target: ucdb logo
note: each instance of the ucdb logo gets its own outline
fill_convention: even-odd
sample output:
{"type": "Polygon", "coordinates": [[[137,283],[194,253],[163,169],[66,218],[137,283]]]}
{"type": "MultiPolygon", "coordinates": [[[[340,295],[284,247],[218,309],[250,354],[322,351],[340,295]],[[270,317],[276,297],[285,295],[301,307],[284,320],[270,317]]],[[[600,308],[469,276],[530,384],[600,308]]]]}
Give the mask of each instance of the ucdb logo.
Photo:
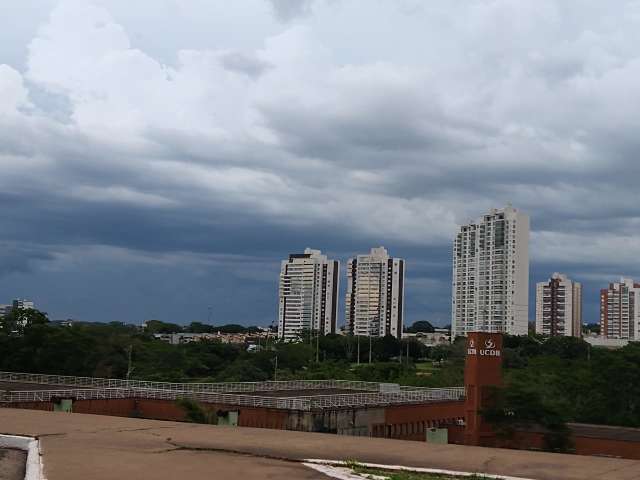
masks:
{"type": "Polygon", "coordinates": [[[496,344],[493,340],[489,338],[484,341],[484,348],[477,349],[474,340],[472,339],[469,340],[467,351],[467,355],[476,355],[492,357],[501,357],[501,350],[496,348],[496,344]]]}

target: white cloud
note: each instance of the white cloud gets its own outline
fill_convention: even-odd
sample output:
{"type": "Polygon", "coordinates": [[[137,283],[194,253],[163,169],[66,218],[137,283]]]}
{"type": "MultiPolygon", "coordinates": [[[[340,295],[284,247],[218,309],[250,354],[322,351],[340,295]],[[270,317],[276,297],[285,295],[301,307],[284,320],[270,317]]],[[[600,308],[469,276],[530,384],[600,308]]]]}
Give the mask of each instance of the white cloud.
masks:
{"type": "Polygon", "coordinates": [[[13,115],[17,114],[19,109],[30,106],[27,89],[26,88],[21,74],[17,71],[7,65],[0,64],[0,115],[13,115]]]}

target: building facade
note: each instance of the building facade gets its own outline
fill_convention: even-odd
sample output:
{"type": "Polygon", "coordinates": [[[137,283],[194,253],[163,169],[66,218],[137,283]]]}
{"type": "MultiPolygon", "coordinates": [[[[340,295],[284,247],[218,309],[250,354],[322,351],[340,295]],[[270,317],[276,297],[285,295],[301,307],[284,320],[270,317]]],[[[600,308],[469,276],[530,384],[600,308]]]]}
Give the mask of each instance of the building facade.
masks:
{"type": "Polygon", "coordinates": [[[572,281],[565,274],[554,273],[547,282],[539,282],[536,286],[536,333],[551,336],[565,336],[582,337],[582,287],[580,283],[572,281]]]}
{"type": "Polygon", "coordinates": [[[609,283],[609,287],[600,291],[600,333],[603,337],[612,339],[633,340],[640,340],[640,284],[636,283],[631,278],[621,278],[620,282],[609,283]]]}
{"type": "Polygon", "coordinates": [[[6,304],[0,305],[0,318],[10,314],[14,309],[19,310],[34,309],[35,307],[34,302],[24,299],[14,299],[11,304],[6,304]]]}
{"type": "Polygon", "coordinates": [[[405,261],[399,258],[391,258],[384,247],[371,248],[370,254],[358,256],[349,260],[347,266],[347,288],[345,308],[346,323],[349,333],[354,335],[371,336],[381,336],[391,335],[400,339],[402,335],[404,314],[404,295],[405,261]]]}
{"type": "Polygon", "coordinates": [[[306,330],[318,332],[323,334],[336,333],[339,277],[339,262],[335,260],[330,260],[318,250],[306,248],[303,254],[291,254],[288,259],[282,262],[279,287],[279,305],[278,336],[288,341],[297,340],[302,332],[306,330]]]}
{"type": "Polygon", "coordinates": [[[461,226],[453,244],[452,315],[452,337],[465,336],[470,332],[493,332],[517,335],[528,335],[528,325],[529,254],[528,250],[529,234],[529,216],[510,206],[500,209],[493,209],[472,223],[461,226]]]}
{"type": "Polygon", "coordinates": [[[34,302],[24,299],[15,299],[12,303],[12,308],[20,310],[32,309],[36,308],[34,302]]]}

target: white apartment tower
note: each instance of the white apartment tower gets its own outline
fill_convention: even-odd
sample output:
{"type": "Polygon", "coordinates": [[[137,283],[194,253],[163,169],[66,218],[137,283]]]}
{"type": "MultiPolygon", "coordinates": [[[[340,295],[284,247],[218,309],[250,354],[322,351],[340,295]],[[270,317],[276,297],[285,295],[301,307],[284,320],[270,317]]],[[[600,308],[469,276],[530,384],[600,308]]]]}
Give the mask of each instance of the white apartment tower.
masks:
{"type": "Polygon", "coordinates": [[[288,259],[282,262],[279,287],[279,310],[278,333],[279,337],[289,341],[297,339],[303,330],[311,330],[325,334],[336,332],[339,273],[339,261],[329,260],[320,251],[307,248],[303,254],[291,254],[288,259]]]}
{"type": "Polygon", "coordinates": [[[528,335],[528,325],[529,255],[528,251],[529,231],[529,216],[510,206],[500,209],[493,209],[472,223],[461,226],[453,244],[453,253],[452,338],[476,331],[505,333],[513,335],[528,335]]]}
{"type": "Polygon", "coordinates": [[[608,289],[602,289],[600,293],[600,335],[607,338],[631,340],[640,340],[640,284],[635,283],[631,278],[621,278],[620,282],[610,283],[608,289]]]}
{"type": "Polygon", "coordinates": [[[555,272],[547,282],[539,282],[536,286],[536,333],[551,336],[565,336],[582,337],[582,287],[580,283],[570,280],[566,275],[555,272]]]}
{"type": "Polygon", "coordinates": [[[371,249],[369,254],[350,259],[347,266],[347,288],[345,309],[346,321],[349,332],[354,335],[371,336],[383,336],[390,335],[401,338],[403,328],[405,261],[399,258],[391,258],[384,247],[371,249]]]}

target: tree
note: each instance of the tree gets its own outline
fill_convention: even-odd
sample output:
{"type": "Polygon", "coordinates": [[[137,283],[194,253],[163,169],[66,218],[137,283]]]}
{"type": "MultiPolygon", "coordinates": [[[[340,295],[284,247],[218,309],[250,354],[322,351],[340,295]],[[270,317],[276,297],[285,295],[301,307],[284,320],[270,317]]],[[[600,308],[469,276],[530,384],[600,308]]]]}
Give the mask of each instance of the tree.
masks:
{"type": "Polygon", "coordinates": [[[181,408],[184,411],[186,420],[193,423],[206,424],[215,424],[217,420],[216,412],[207,409],[201,404],[195,400],[190,398],[178,398],[176,401],[177,406],[181,408]]]}
{"type": "Polygon", "coordinates": [[[586,334],[592,334],[599,335],[600,333],[600,325],[596,323],[590,323],[583,328],[583,333],[586,334]]]}
{"type": "Polygon", "coordinates": [[[25,330],[33,326],[46,324],[49,322],[47,314],[36,309],[28,308],[29,309],[12,308],[10,312],[0,319],[0,330],[7,334],[23,334],[25,330]]]}
{"type": "MultiPolygon", "coordinates": [[[[372,339],[372,346],[374,358],[378,361],[388,362],[392,357],[398,357],[401,353],[401,343],[397,338],[391,335],[383,336],[385,337],[372,339]]],[[[368,349],[368,341],[364,344],[361,342],[361,353],[365,344],[366,343],[368,349]]]]}
{"type": "Polygon", "coordinates": [[[412,324],[407,330],[408,333],[434,333],[435,329],[432,324],[428,321],[417,321],[412,324]]]}
{"type": "Polygon", "coordinates": [[[190,333],[211,333],[215,331],[215,327],[211,325],[205,324],[201,322],[192,322],[186,327],[186,331],[190,333]]]}
{"type": "Polygon", "coordinates": [[[555,355],[564,359],[573,359],[586,358],[590,347],[586,342],[579,338],[573,337],[551,337],[542,344],[542,353],[549,355],[555,355]]]}
{"type": "Polygon", "coordinates": [[[480,413],[486,421],[492,424],[499,437],[508,439],[512,438],[518,429],[527,430],[536,425],[543,427],[545,448],[550,451],[561,452],[566,452],[571,448],[570,431],[566,423],[566,418],[557,407],[544,400],[539,391],[521,383],[512,383],[503,388],[496,387],[488,389],[487,402],[489,406],[480,413]]]}
{"type": "Polygon", "coordinates": [[[165,322],[157,320],[147,320],[145,323],[145,331],[152,334],[158,333],[161,334],[169,334],[178,333],[183,331],[183,327],[177,324],[165,322]]]}

